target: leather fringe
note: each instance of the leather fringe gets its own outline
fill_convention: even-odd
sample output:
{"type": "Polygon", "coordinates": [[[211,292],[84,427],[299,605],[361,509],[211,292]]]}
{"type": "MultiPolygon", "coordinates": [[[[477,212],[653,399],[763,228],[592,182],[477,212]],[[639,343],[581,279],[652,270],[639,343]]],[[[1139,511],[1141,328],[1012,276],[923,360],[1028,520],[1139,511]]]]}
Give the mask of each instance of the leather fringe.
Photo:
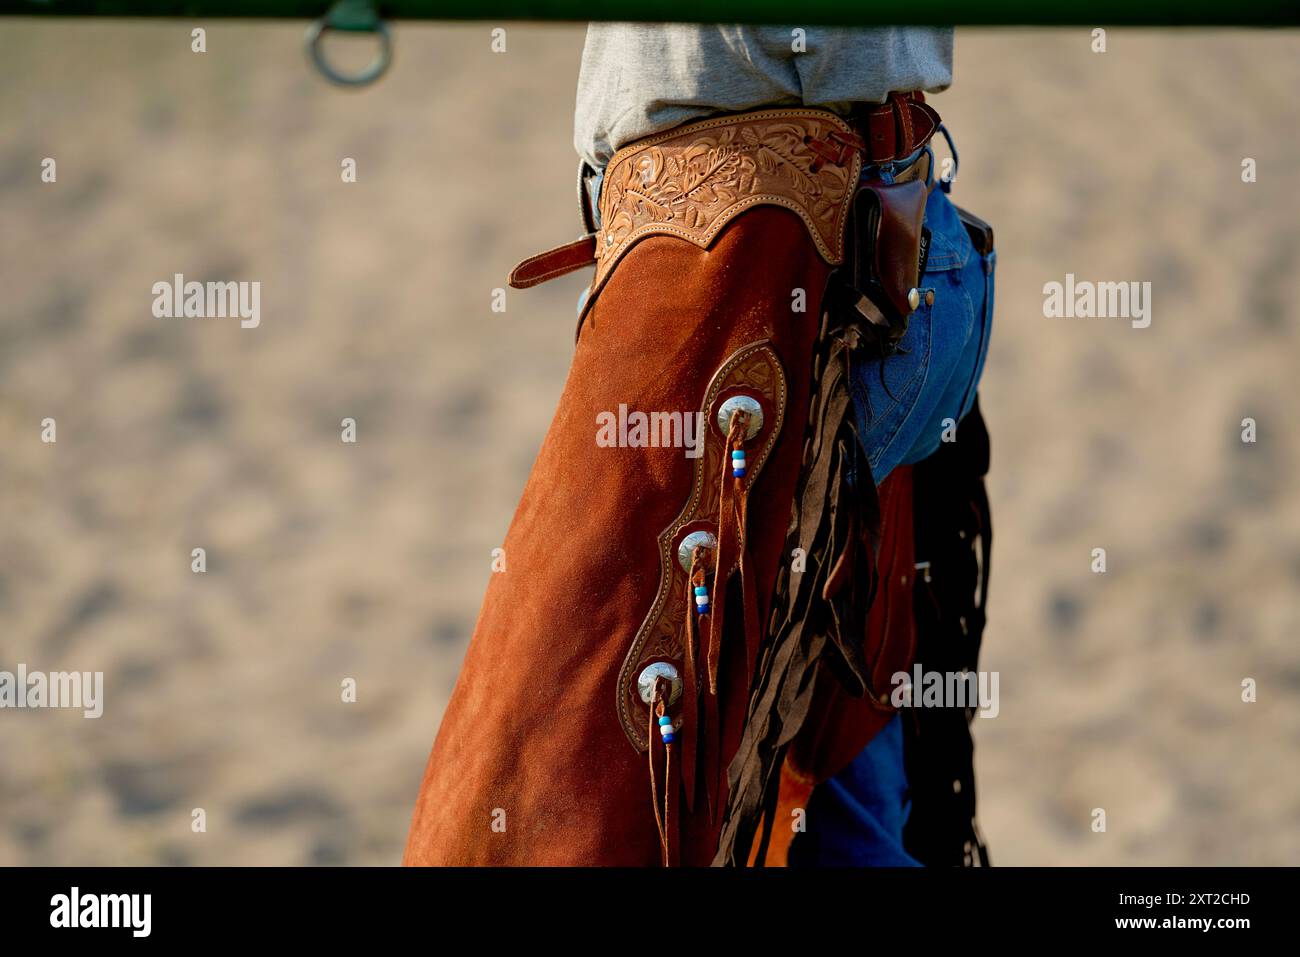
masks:
{"type": "MultiPolygon", "coordinates": [[[[916,561],[929,564],[915,582],[914,609],[917,627],[917,664],[928,671],[977,673],[989,588],[992,528],[984,480],[989,466],[989,437],[977,401],[958,428],[956,442],[941,445],[940,450],[914,467],[914,525],[916,561]]],[[[903,833],[906,851],[926,866],[990,866],[989,852],[976,823],[976,794],[970,724],[975,711],[950,708],[913,708],[904,714],[904,759],[913,806],[903,833]]]]}
{"type": "Polygon", "coordinates": [[[875,590],[875,548],[879,538],[880,513],[875,485],[855,434],[848,377],[850,355],[858,340],[857,328],[837,325],[829,313],[824,313],[811,371],[815,389],[805,430],[803,459],[785,543],[785,559],[778,572],[770,626],[761,644],[739,749],[728,768],[728,791],[714,865],[743,865],[748,861],[758,822],[775,797],[785,748],[797,733],[809,711],[818,663],[826,661],[857,695],[865,691],[867,670],[861,647],[867,612],[875,590]],[[796,549],[803,549],[807,563],[801,572],[792,572],[791,559],[796,549]],[[853,575],[832,575],[836,568],[853,570],[853,575]]]}

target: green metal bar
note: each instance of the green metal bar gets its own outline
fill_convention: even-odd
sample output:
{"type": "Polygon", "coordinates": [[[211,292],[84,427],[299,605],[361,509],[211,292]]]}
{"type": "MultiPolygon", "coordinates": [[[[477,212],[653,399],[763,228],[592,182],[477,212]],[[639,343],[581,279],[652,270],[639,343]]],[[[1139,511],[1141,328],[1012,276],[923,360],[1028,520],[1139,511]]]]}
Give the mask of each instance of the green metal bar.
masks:
{"type": "MultiPolygon", "coordinates": [[[[663,0],[635,5],[624,0],[382,0],[377,4],[384,19],[457,20],[618,20],[811,24],[899,24],[1149,26],[1283,26],[1300,24],[1300,0],[1259,0],[1238,4],[1220,0],[938,0],[911,5],[879,0],[663,0]]],[[[332,5],[327,0],[0,0],[0,15],[57,16],[316,19],[332,5]]]]}

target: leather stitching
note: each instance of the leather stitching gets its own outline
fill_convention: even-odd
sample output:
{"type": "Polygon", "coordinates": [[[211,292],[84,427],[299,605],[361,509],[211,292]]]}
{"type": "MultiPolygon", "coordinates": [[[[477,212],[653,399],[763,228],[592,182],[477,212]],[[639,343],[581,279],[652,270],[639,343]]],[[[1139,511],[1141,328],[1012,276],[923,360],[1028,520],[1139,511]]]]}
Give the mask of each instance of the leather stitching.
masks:
{"type": "MultiPolygon", "coordinates": [[[[619,673],[616,691],[617,710],[626,735],[636,751],[644,752],[650,742],[640,718],[633,719],[628,708],[636,696],[636,679],[640,669],[650,661],[671,657],[661,648],[646,649],[659,623],[663,618],[675,578],[686,578],[673,552],[673,542],[683,528],[695,522],[710,520],[709,506],[702,506],[705,476],[718,474],[726,446],[715,438],[712,444],[719,451],[711,456],[709,444],[694,465],[694,482],[689,500],[677,517],[659,536],[660,585],[652,606],[636,633],[619,673]]],[[[760,390],[772,405],[774,421],[761,450],[753,456],[750,474],[756,479],[778,440],[783,423],[787,398],[786,378],[778,357],[766,338],[737,349],[713,376],[705,393],[700,414],[707,417],[722,389],[739,383],[734,381],[733,372],[768,364],[774,373],[770,390],[760,390]]],[[[709,422],[703,430],[713,437],[713,426],[709,422]]]]}
{"type": "Polygon", "coordinates": [[[861,152],[852,149],[848,167],[814,167],[816,153],[806,141],[826,134],[857,138],[852,128],[842,118],[823,110],[777,109],[717,118],[687,125],[641,140],[616,152],[608,166],[600,200],[602,228],[596,239],[597,268],[578,326],[620,260],[639,240],[651,235],[672,235],[706,249],[728,223],[741,213],[758,205],[777,205],[795,212],[806,225],[820,256],[831,266],[843,262],[844,227],[861,169],[861,152]],[[759,193],[743,196],[746,189],[761,188],[759,193]],[[711,138],[710,131],[723,131],[711,138]]]}

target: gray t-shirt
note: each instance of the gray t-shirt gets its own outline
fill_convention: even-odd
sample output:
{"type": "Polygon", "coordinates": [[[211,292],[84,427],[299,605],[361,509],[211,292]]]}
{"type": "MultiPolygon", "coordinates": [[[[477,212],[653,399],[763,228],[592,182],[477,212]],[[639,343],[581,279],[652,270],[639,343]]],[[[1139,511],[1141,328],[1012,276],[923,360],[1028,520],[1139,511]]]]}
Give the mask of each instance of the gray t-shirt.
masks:
{"type": "Polygon", "coordinates": [[[738,112],[769,105],[822,107],[844,114],[852,103],[882,103],[890,91],[939,91],[951,85],[953,28],[889,27],[882,28],[593,23],[588,28],[580,73],[575,118],[575,148],[593,168],[602,168],[617,149],[634,140],[716,112],[738,112]]]}

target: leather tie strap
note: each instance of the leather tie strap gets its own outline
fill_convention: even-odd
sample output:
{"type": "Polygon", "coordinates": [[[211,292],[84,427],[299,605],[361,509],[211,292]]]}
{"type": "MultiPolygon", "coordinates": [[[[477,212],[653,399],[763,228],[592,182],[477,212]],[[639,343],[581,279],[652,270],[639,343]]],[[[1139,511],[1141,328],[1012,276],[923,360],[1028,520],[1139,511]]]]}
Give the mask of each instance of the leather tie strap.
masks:
{"type": "MultiPolygon", "coordinates": [[[[684,645],[683,725],[681,770],[687,809],[693,812],[695,804],[698,751],[697,742],[700,736],[698,658],[701,636],[709,633],[711,611],[697,614],[695,605],[687,600],[685,611],[684,645]]],[[[688,595],[693,595],[696,588],[707,588],[707,567],[710,561],[710,550],[702,545],[693,548],[688,579],[688,595]]]]}
{"type": "Polygon", "coordinates": [[[825,163],[842,167],[848,164],[855,152],[865,151],[865,141],[858,135],[833,129],[824,140],[817,140],[809,136],[805,137],[805,143],[816,157],[809,166],[810,172],[818,172],[825,163]]]}
{"type": "Polygon", "coordinates": [[[518,289],[528,288],[595,263],[595,233],[589,233],[575,240],[534,255],[520,262],[511,272],[508,279],[509,285],[518,289]]]}
{"type": "Polygon", "coordinates": [[[650,714],[649,732],[651,737],[651,745],[648,750],[653,809],[660,842],[663,867],[676,866],[679,858],[679,837],[676,824],[671,812],[675,794],[675,767],[672,757],[674,751],[675,735],[662,735],[664,751],[664,786],[661,812],[658,784],[655,766],[655,754],[654,739],[660,720],[666,719],[671,722],[668,712],[667,702],[670,691],[667,680],[661,677],[656,679],[650,714]]]}

